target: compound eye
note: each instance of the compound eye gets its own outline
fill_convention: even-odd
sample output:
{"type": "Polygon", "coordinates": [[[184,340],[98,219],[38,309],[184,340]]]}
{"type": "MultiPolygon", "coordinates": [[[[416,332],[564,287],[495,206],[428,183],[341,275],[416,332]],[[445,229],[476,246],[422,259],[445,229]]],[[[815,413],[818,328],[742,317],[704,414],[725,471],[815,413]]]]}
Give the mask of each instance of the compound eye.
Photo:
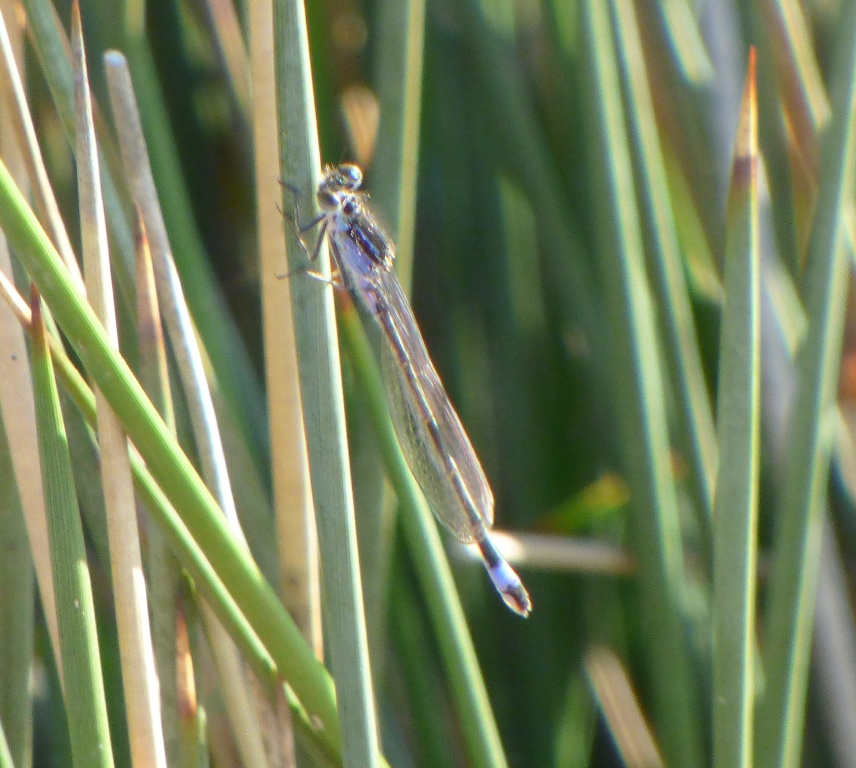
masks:
{"type": "Polygon", "coordinates": [[[325,188],[323,188],[318,190],[316,197],[320,208],[325,211],[333,211],[340,205],[336,194],[325,188]]]}
{"type": "Polygon", "coordinates": [[[363,178],[362,173],[359,167],[353,164],[346,163],[339,166],[339,172],[342,182],[343,187],[353,190],[357,189],[361,186],[363,178]]]}

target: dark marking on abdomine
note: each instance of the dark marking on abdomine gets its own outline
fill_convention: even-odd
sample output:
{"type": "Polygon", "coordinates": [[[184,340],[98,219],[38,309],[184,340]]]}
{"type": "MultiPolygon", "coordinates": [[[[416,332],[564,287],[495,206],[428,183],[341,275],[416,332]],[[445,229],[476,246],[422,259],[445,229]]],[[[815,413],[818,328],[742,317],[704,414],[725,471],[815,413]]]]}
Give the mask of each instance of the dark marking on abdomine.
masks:
{"type": "Polygon", "coordinates": [[[356,217],[349,222],[348,229],[348,235],[352,240],[371,260],[380,265],[386,265],[393,259],[393,254],[389,246],[389,240],[377,225],[363,217],[356,217]]]}

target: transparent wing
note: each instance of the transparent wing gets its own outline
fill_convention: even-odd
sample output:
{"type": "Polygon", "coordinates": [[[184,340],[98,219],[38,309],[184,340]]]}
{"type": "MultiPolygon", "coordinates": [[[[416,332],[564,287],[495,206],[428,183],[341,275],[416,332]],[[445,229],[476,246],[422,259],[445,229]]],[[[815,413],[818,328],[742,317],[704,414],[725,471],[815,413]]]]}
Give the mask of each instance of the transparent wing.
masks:
{"type": "Polygon", "coordinates": [[[494,504],[492,492],[477,457],[431,361],[409,305],[392,269],[378,273],[375,317],[383,329],[382,364],[395,431],[405,457],[434,514],[460,541],[467,542],[481,540],[493,522],[494,504]]]}

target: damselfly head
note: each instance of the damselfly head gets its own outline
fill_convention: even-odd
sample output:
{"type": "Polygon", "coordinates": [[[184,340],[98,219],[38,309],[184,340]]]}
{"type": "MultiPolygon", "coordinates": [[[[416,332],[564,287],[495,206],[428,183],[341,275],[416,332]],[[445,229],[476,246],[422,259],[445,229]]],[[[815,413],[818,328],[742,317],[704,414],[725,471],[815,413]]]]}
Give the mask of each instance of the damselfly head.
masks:
{"type": "Polygon", "coordinates": [[[359,167],[353,164],[343,164],[336,166],[326,166],[324,176],[318,187],[317,196],[318,205],[324,212],[333,212],[341,209],[347,216],[354,214],[359,205],[356,193],[362,183],[362,173],[359,167]]]}
{"type": "Polygon", "coordinates": [[[363,177],[361,169],[357,165],[346,163],[335,166],[327,166],[324,171],[324,177],[319,186],[319,190],[328,190],[332,192],[343,191],[356,191],[362,185],[363,177]]]}
{"type": "Polygon", "coordinates": [[[356,164],[341,164],[336,169],[336,174],[339,181],[343,188],[353,191],[357,190],[361,186],[363,179],[362,171],[356,164]]]}

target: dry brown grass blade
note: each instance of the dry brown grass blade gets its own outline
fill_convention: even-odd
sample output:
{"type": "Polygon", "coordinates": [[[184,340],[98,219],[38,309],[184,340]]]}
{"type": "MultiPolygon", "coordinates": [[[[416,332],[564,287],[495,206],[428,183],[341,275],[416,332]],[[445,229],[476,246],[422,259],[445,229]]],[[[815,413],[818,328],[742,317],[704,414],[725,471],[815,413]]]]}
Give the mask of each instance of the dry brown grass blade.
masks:
{"type": "Polygon", "coordinates": [[[603,647],[597,647],[589,650],[585,657],[585,670],[608,727],[627,768],[663,768],[665,764],[632,687],[627,671],[613,651],[603,647]]]}
{"type": "MultiPolygon", "coordinates": [[[[139,768],[167,768],[161,721],[160,704],[149,622],[148,605],[127,439],[119,421],[100,391],[96,390],[98,433],[114,595],[128,731],[133,763],[139,768]]],[[[87,296],[117,350],[118,338],[110,268],[106,221],[101,194],[99,166],[79,7],[76,1],[72,7],[72,57],[75,79],[76,149],[81,228],[87,296]]]]}
{"type": "Polygon", "coordinates": [[[280,198],[278,122],[269,105],[275,102],[272,8],[265,3],[253,3],[250,10],[251,44],[254,102],[255,171],[265,352],[271,448],[271,474],[273,482],[279,549],[281,585],[280,590],[284,603],[319,658],[322,654],[322,646],[318,552],[296,360],[289,280],[280,277],[288,271],[283,230],[283,217],[275,205],[280,198]]]}

